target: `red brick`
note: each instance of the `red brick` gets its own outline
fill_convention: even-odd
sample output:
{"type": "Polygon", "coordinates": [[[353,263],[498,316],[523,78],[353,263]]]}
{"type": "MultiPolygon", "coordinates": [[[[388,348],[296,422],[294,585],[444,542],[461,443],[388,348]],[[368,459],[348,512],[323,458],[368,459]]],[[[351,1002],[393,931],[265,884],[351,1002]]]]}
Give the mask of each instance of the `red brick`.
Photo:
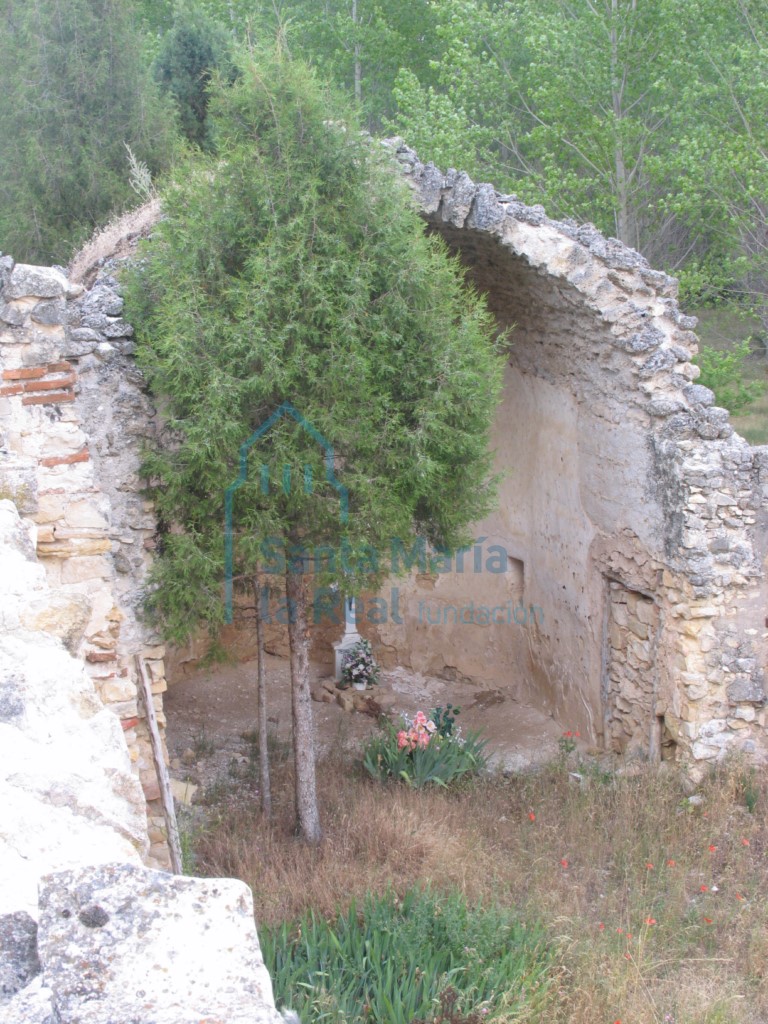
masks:
{"type": "Polygon", "coordinates": [[[132,718],[122,719],[121,724],[124,731],[127,731],[134,728],[138,724],[139,720],[137,717],[130,717],[132,718]]]}
{"type": "Polygon", "coordinates": [[[111,652],[91,651],[86,653],[86,660],[90,663],[104,663],[116,660],[116,655],[111,652]]]}
{"type": "Polygon", "coordinates": [[[67,361],[59,362],[48,364],[47,369],[48,373],[68,372],[73,370],[73,365],[67,361]]]}
{"type": "Polygon", "coordinates": [[[0,397],[7,397],[20,394],[22,393],[24,388],[22,384],[16,384],[3,387],[0,387],[0,397]]]}
{"type": "Polygon", "coordinates": [[[66,392],[51,392],[40,395],[25,395],[22,399],[22,405],[43,404],[62,404],[66,402],[74,402],[75,396],[71,390],[66,392]]]}
{"type": "Polygon", "coordinates": [[[30,381],[23,385],[26,392],[35,392],[69,388],[76,380],[76,374],[69,374],[68,376],[50,380],[30,381]]]}
{"type": "Polygon", "coordinates": [[[38,379],[44,377],[49,371],[47,366],[42,367],[24,368],[8,369],[3,371],[2,376],[4,380],[23,380],[38,379]]]}
{"type": "Polygon", "coordinates": [[[44,458],[40,460],[40,465],[44,467],[52,467],[62,465],[67,465],[89,461],[89,453],[85,448],[79,452],[64,456],[53,456],[44,458]]]}

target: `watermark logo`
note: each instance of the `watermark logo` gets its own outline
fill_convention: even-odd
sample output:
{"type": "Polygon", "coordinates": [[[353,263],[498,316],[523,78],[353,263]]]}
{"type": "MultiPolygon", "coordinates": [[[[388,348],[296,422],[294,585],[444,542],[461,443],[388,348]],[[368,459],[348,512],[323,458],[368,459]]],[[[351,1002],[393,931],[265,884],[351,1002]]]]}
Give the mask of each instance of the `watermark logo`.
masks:
{"type": "MultiPolygon", "coordinates": [[[[391,538],[384,549],[369,544],[352,545],[343,537],[337,547],[326,545],[307,547],[287,543],[282,537],[270,536],[261,540],[259,566],[261,573],[284,575],[289,564],[293,573],[324,571],[336,576],[380,576],[384,571],[395,576],[415,570],[422,575],[485,573],[495,576],[509,572],[509,556],[503,545],[491,543],[485,548],[486,536],[476,538],[471,546],[452,551],[429,547],[424,537],[391,538]]],[[[234,540],[234,496],[248,479],[248,458],[253,447],[283,418],[291,418],[322,448],[326,482],[338,493],[340,524],[347,524],[349,519],[349,490],[337,479],[335,447],[290,402],[285,402],[239,446],[239,475],[225,491],[225,623],[233,622],[234,540]]],[[[520,600],[515,606],[509,601],[491,606],[477,605],[440,605],[422,600],[418,602],[418,622],[429,625],[534,625],[543,623],[543,612],[539,606],[524,607],[520,600]]],[[[277,479],[273,480],[269,466],[262,462],[251,471],[258,474],[259,488],[264,496],[277,486],[288,496],[297,485],[306,494],[314,493],[313,468],[305,464],[297,475],[287,463],[283,465],[277,479]]],[[[356,600],[356,615],[374,625],[390,622],[403,624],[400,590],[393,586],[389,599],[382,596],[356,600]]],[[[313,600],[313,621],[340,624],[339,610],[343,602],[346,617],[348,605],[337,585],[317,588],[313,600]]],[[[288,601],[285,597],[272,618],[269,605],[269,588],[264,586],[259,597],[259,609],[263,622],[287,624],[292,616],[288,601]]]]}
{"type": "MultiPolygon", "coordinates": [[[[239,448],[239,473],[236,479],[225,491],[225,621],[230,624],[233,620],[233,609],[234,539],[233,516],[234,494],[248,479],[248,456],[252,447],[271,430],[273,426],[286,416],[292,418],[322,447],[324,454],[325,478],[339,494],[340,512],[340,522],[347,523],[349,511],[348,493],[346,487],[339,482],[335,474],[335,455],[333,446],[290,402],[284,402],[269,418],[262,423],[239,448]]],[[[268,494],[270,489],[270,478],[269,467],[262,463],[259,467],[260,488],[263,494],[268,494]]],[[[303,468],[302,481],[304,492],[310,495],[313,490],[312,467],[306,464],[303,468]]],[[[286,464],[282,468],[281,486],[285,494],[290,494],[292,483],[291,466],[286,464]]]]}

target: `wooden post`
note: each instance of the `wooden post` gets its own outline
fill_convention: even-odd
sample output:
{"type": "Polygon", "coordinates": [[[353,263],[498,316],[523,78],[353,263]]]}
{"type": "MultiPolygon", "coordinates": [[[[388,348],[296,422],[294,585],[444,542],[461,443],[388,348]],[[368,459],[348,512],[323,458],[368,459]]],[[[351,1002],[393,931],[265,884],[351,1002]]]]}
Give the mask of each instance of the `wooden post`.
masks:
{"type": "Polygon", "coordinates": [[[152,697],[151,684],[144,662],[140,655],[136,655],[136,661],[142,686],[143,697],[150,734],[153,757],[157,775],[166,823],[172,870],[176,874],[182,874],[182,857],[180,840],[170,779],[164,759],[162,742],[152,697]]]}

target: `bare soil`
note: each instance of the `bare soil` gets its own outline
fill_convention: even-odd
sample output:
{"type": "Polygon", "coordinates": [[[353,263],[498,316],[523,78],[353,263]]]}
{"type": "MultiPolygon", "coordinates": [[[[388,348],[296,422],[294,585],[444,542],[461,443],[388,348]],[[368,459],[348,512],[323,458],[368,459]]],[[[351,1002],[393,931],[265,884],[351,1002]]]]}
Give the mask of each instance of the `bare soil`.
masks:
{"type": "MultiPolygon", "coordinates": [[[[164,704],[168,722],[167,738],[174,776],[207,786],[228,769],[232,761],[244,759],[248,748],[247,736],[257,731],[256,662],[252,661],[189,671],[168,689],[164,704]]],[[[461,710],[456,722],[465,730],[479,730],[487,740],[491,763],[508,771],[544,764],[557,756],[562,727],[532,706],[520,703],[499,689],[462,682],[450,682],[401,668],[382,673],[381,684],[369,691],[375,702],[396,719],[401,712],[408,716],[450,703],[461,710]]],[[[374,716],[347,712],[335,703],[313,702],[318,761],[343,751],[355,754],[378,727],[374,716]]],[[[276,742],[290,744],[291,730],[289,661],[267,654],[268,720],[276,742]]],[[[312,688],[315,693],[328,670],[312,665],[312,688]]]]}

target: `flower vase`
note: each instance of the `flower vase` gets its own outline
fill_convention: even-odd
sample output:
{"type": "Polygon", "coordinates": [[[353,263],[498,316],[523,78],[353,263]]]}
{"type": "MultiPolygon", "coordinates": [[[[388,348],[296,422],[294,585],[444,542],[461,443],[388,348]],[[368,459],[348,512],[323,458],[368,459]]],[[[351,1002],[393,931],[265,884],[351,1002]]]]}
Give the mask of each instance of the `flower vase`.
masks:
{"type": "Polygon", "coordinates": [[[366,682],[362,681],[355,681],[353,684],[353,688],[358,691],[364,691],[367,687],[366,682]]]}

